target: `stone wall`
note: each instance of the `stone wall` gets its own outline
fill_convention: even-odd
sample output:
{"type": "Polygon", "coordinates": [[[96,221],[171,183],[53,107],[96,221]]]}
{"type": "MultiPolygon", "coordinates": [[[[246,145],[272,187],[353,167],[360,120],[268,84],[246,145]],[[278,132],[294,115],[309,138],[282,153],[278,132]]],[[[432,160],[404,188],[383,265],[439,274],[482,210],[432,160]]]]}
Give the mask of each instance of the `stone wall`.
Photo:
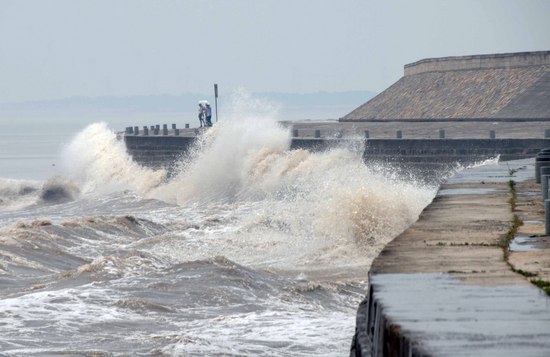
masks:
{"type": "Polygon", "coordinates": [[[510,120],[542,119],[550,121],[550,51],[518,53],[426,59],[405,66],[405,76],[378,95],[343,117],[339,121],[412,120],[485,120],[489,119],[505,121],[510,120]]]}
{"type": "MultiPolygon", "coordinates": [[[[458,163],[465,165],[500,155],[501,160],[513,160],[534,157],[539,150],[546,147],[550,147],[550,139],[369,139],[365,144],[361,139],[331,138],[292,138],[291,149],[304,149],[312,151],[320,151],[340,146],[359,147],[364,144],[364,158],[366,162],[388,162],[419,170],[425,174],[447,168],[458,163]]],[[[157,169],[164,168],[171,173],[179,160],[187,151],[196,139],[192,137],[172,136],[140,136],[126,135],[124,139],[129,153],[135,161],[144,166],[157,169]]]]}
{"type": "Polygon", "coordinates": [[[196,139],[195,137],[171,136],[141,136],[125,135],[124,140],[129,154],[132,156],[133,160],[143,166],[155,169],[164,168],[171,173],[182,155],[185,155],[188,150],[196,139]]]}
{"type": "Polygon", "coordinates": [[[540,149],[550,144],[550,139],[404,139],[382,140],[371,139],[367,143],[365,154],[365,159],[397,159],[401,158],[411,162],[428,162],[432,161],[443,162],[449,162],[454,161],[464,163],[500,155],[501,160],[506,161],[534,157],[540,149]]]}
{"type": "Polygon", "coordinates": [[[451,71],[460,70],[487,69],[506,68],[530,66],[535,66],[550,65],[550,51],[540,51],[538,52],[528,52],[484,55],[462,56],[448,57],[425,59],[409,64],[405,65],[404,70],[405,76],[429,72],[451,71]]]}

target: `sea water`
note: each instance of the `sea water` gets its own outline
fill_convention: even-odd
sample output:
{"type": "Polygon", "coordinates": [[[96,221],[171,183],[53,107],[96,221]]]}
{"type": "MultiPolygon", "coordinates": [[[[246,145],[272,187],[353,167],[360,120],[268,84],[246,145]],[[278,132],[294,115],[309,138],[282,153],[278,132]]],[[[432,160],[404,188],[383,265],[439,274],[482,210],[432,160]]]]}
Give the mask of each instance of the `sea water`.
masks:
{"type": "Polygon", "coordinates": [[[366,292],[368,267],[386,243],[415,221],[421,211],[432,199],[438,189],[407,177],[402,179],[392,167],[368,166],[362,161],[362,147],[337,147],[321,153],[290,149],[291,135],[270,112],[249,110],[252,104],[237,101],[223,119],[199,137],[195,146],[178,163],[180,171],[168,177],[165,171],[145,168],[132,161],[114,128],[104,121],[80,126],[77,120],[53,128],[41,125],[0,133],[0,356],[112,355],[117,356],[208,356],[227,355],[250,356],[347,356],[355,326],[355,311],[366,292]]]}

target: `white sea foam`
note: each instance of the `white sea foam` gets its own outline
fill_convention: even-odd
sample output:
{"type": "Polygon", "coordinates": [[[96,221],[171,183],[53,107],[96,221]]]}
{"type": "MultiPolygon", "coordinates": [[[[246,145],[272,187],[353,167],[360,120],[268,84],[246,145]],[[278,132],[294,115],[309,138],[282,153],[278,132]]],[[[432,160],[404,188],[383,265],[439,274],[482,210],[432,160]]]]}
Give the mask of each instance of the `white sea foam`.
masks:
{"type": "MultiPolygon", "coordinates": [[[[149,196],[181,204],[191,201],[205,202],[209,201],[220,202],[231,202],[259,194],[269,193],[256,182],[253,182],[254,172],[249,171],[262,168],[251,166],[258,164],[258,160],[275,160],[278,156],[283,155],[290,145],[290,134],[277,123],[276,118],[269,105],[257,100],[251,100],[247,94],[241,92],[233,97],[233,102],[225,118],[201,136],[186,161],[181,163],[181,171],[170,183],[153,191],[149,196]]],[[[268,162],[264,161],[265,169],[274,169],[268,162]]],[[[270,184],[264,180],[263,184],[270,184]]]]}
{"type": "Polygon", "coordinates": [[[495,155],[497,156],[493,157],[483,160],[479,161],[467,166],[467,168],[474,168],[491,165],[498,165],[500,161],[500,155],[495,155]]]}
{"type": "Polygon", "coordinates": [[[106,123],[96,123],[89,126],[79,133],[65,149],[63,153],[63,166],[67,176],[77,184],[83,193],[97,193],[102,194],[125,189],[130,189],[143,194],[159,184],[165,177],[164,170],[155,171],[138,165],[127,153],[124,142],[117,139],[116,134],[108,128],[106,123]]]}
{"type": "Polygon", "coordinates": [[[349,335],[353,333],[353,310],[345,311],[328,311],[305,304],[297,304],[293,307],[286,304],[281,306],[281,310],[272,310],[220,317],[193,323],[180,323],[182,333],[175,342],[168,345],[159,350],[165,354],[177,356],[185,356],[191,354],[218,355],[235,355],[250,356],[254,355],[271,356],[309,356],[313,355],[334,356],[341,356],[349,347],[349,335]],[[241,331],[237,336],[234,331],[241,331]]]}
{"type": "Polygon", "coordinates": [[[0,178],[0,211],[20,209],[18,208],[24,207],[36,202],[38,198],[37,192],[40,190],[42,184],[40,181],[30,180],[21,180],[0,178]]]}
{"type": "Polygon", "coordinates": [[[32,323],[36,316],[43,316],[42,327],[66,332],[74,326],[96,323],[104,323],[131,317],[128,313],[119,310],[111,303],[106,304],[110,299],[110,291],[90,288],[86,290],[68,288],[58,290],[33,292],[13,298],[4,298],[0,303],[2,310],[1,322],[3,322],[2,326],[12,331],[16,328],[18,334],[33,331],[38,327],[32,323]]]}

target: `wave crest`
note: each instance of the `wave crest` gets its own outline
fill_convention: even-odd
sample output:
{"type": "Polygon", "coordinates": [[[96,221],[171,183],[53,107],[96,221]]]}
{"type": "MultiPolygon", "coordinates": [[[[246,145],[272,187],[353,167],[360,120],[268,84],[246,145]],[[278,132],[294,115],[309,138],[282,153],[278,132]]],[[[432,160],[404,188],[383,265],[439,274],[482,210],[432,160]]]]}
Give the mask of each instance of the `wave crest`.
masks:
{"type": "Polygon", "coordinates": [[[66,179],[62,177],[57,176],[48,180],[43,186],[40,193],[40,198],[44,201],[50,203],[57,203],[68,202],[73,200],[79,195],[80,191],[76,185],[66,179]]]}
{"type": "Polygon", "coordinates": [[[133,190],[140,194],[144,194],[160,184],[166,177],[166,170],[152,170],[141,166],[132,160],[131,156],[127,153],[124,141],[118,140],[115,133],[108,129],[107,124],[103,122],[92,124],[79,133],[65,149],[63,153],[63,162],[64,170],[72,181],[76,182],[84,194],[94,192],[104,194],[111,192],[127,189],[133,190]]]}

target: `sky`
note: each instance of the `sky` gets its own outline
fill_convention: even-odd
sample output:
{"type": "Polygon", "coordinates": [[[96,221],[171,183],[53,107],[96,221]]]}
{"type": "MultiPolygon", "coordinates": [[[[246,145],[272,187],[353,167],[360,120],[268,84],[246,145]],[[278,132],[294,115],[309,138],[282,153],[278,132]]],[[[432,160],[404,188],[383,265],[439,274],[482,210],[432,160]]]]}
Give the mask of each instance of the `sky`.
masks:
{"type": "Polygon", "coordinates": [[[276,92],[305,93],[323,91],[332,92],[362,90],[380,92],[403,76],[403,65],[426,58],[481,54],[550,50],[550,1],[538,0],[275,0],[0,0],[0,102],[15,102],[57,99],[78,96],[123,96],[198,93],[212,93],[214,83],[218,83],[221,93],[243,88],[253,92],[276,92]]]}

